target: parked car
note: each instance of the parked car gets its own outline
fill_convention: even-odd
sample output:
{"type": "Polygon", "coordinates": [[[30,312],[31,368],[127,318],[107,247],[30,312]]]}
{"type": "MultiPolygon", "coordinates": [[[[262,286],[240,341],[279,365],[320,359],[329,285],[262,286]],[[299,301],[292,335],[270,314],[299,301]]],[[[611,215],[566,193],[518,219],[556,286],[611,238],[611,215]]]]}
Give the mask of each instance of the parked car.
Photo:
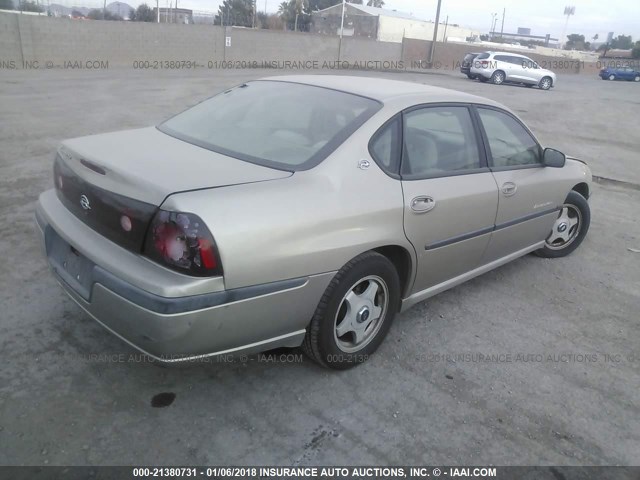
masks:
{"type": "Polygon", "coordinates": [[[601,69],[599,75],[603,80],[624,80],[631,81],[640,82],[640,71],[633,68],[627,66],[618,68],[609,67],[601,69]]]}
{"type": "Polygon", "coordinates": [[[481,53],[466,53],[460,65],[460,69],[461,73],[465,74],[470,79],[474,79],[477,77],[471,73],[471,67],[473,60],[481,53]]]}
{"type": "Polygon", "coordinates": [[[300,345],[319,364],[341,370],[366,360],[382,342],[397,312],[532,251],[543,257],[563,257],[581,245],[589,227],[590,170],[585,163],[543,146],[515,114],[495,101],[450,90],[411,83],[371,78],[321,75],[276,77],[248,82],[214,96],[155,127],[82,137],[61,142],[53,165],[54,188],[40,195],[35,218],[51,271],[66,293],[94,319],[143,353],[166,362],[300,345]]]}
{"type": "Polygon", "coordinates": [[[556,85],[556,77],[555,73],[542,68],[534,61],[527,56],[506,52],[488,52],[477,56],[472,63],[471,70],[471,74],[476,76],[481,81],[490,81],[495,84],[512,83],[516,83],[523,84],[530,87],[537,85],[540,89],[548,90],[556,85]]]}

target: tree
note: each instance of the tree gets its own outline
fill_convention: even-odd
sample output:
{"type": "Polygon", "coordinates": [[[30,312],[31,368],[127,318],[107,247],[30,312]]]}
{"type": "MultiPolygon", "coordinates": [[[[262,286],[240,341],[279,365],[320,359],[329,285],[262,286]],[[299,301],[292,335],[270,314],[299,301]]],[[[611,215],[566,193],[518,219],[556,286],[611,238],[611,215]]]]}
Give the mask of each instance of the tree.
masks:
{"type": "Polygon", "coordinates": [[[610,48],[615,49],[620,49],[627,50],[633,47],[632,37],[624,35],[619,35],[611,41],[610,48]]]}
{"type": "Polygon", "coordinates": [[[136,10],[131,9],[130,18],[131,21],[146,22],[157,22],[157,16],[151,8],[145,3],[138,5],[136,10]]]}
{"type": "Polygon", "coordinates": [[[44,10],[43,8],[38,5],[35,1],[31,0],[25,0],[21,2],[21,9],[22,11],[31,12],[43,12],[44,10]]]}
{"type": "Polygon", "coordinates": [[[585,42],[585,36],[578,34],[571,34],[566,36],[568,40],[565,45],[564,50],[585,50],[589,48],[587,48],[588,42],[585,42]]]}
{"type": "Polygon", "coordinates": [[[640,41],[637,41],[634,46],[632,50],[632,57],[636,59],[640,59],[640,41]]]}
{"type": "Polygon", "coordinates": [[[385,4],[384,0],[370,0],[367,2],[367,6],[379,8],[382,8],[384,5],[385,4]]]}
{"type": "Polygon", "coordinates": [[[219,25],[253,27],[253,0],[224,0],[220,6],[214,22],[219,25]]]}
{"type": "Polygon", "coordinates": [[[7,10],[14,10],[14,5],[12,0],[0,0],[0,9],[7,10]]]}
{"type": "Polygon", "coordinates": [[[300,31],[308,31],[308,26],[310,22],[310,14],[311,12],[308,0],[287,0],[289,1],[284,1],[279,5],[278,14],[289,30],[300,31]]]}
{"type": "Polygon", "coordinates": [[[121,16],[114,14],[107,10],[99,9],[91,9],[87,15],[87,18],[94,20],[103,20],[120,21],[124,19],[121,16]]]}

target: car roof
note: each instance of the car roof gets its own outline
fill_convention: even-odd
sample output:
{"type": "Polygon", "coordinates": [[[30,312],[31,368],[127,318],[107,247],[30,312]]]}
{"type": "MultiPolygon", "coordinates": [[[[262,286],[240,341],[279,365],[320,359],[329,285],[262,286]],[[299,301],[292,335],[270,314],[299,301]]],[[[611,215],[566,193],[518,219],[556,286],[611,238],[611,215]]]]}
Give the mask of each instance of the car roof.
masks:
{"type": "Polygon", "coordinates": [[[496,51],[498,52],[487,52],[490,53],[493,55],[505,55],[521,57],[527,58],[526,56],[518,53],[512,52],[500,51],[496,51]]]}
{"type": "Polygon", "coordinates": [[[488,99],[481,97],[449,89],[411,82],[402,81],[373,77],[369,77],[334,75],[288,75],[263,78],[259,80],[277,81],[297,83],[328,88],[366,97],[383,102],[405,96],[419,96],[421,103],[449,102],[456,103],[477,103],[491,105],[500,105],[488,99]]]}

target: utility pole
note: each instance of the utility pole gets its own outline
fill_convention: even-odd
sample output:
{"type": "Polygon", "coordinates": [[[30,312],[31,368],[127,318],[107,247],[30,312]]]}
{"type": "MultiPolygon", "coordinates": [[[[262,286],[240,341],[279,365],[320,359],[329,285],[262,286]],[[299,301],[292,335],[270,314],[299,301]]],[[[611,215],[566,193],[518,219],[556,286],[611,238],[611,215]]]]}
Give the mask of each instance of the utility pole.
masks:
{"type": "Polygon", "coordinates": [[[158,25],[160,23],[160,19],[159,0],[155,0],[157,1],[157,21],[158,25]]]}
{"type": "Polygon", "coordinates": [[[103,20],[107,19],[106,18],[106,0],[104,0],[103,7],[103,20]]]}
{"type": "Polygon", "coordinates": [[[562,36],[560,39],[560,47],[563,48],[566,43],[566,34],[568,23],[570,16],[575,14],[575,6],[566,6],[564,10],[564,15],[566,15],[566,19],[564,27],[562,36]]]}
{"type": "Polygon", "coordinates": [[[489,33],[489,38],[491,41],[494,35],[496,19],[498,14],[497,13],[493,13],[491,14],[492,18],[491,25],[489,33]]]}
{"type": "Polygon", "coordinates": [[[447,39],[446,35],[448,26],[448,14],[445,21],[445,27],[443,35],[443,43],[446,43],[446,39],[447,39]]]}
{"type": "Polygon", "coordinates": [[[504,29],[504,22],[505,18],[506,8],[503,8],[503,12],[501,28],[501,38],[502,40],[504,29]]]}
{"type": "Polygon", "coordinates": [[[439,21],[441,6],[441,1],[443,0],[438,0],[434,30],[432,42],[430,48],[428,64],[430,69],[433,62],[433,58],[435,51],[436,46],[437,36],[439,21]]]}
{"type": "Polygon", "coordinates": [[[345,12],[346,0],[342,0],[341,24],[340,29],[339,42],[338,61],[340,61],[341,57],[341,49],[343,37],[345,12]]]}

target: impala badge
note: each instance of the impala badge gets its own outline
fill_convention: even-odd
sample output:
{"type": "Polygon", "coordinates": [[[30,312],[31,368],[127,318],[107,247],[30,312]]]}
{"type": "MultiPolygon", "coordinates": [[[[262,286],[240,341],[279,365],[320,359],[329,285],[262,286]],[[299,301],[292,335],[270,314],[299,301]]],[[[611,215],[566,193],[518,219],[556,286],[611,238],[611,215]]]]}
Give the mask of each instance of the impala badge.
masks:
{"type": "Polygon", "coordinates": [[[364,159],[358,162],[358,168],[363,169],[368,169],[370,165],[370,163],[368,160],[364,159]]]}
{"type": "Polygon", "coordinates": [[[90,202],[87,196],[83,194],[80,198],[80,203],[81,207],[85,210],[90,210],[91,208],[90,202]]]}

